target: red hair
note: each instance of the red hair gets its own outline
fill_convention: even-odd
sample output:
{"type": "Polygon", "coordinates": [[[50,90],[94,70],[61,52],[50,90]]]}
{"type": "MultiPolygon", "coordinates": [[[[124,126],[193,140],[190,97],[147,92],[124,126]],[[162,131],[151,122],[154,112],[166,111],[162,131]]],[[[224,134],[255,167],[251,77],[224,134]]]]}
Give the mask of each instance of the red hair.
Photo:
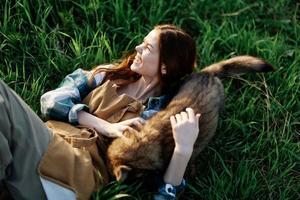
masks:
{"type": "Polygon", "coordinates": [[[154,28],[160,30],[159,39],[160,57],[159,64],[160,66],[164,65],[166,69],[166,74],[160,74],[161,78],[162,85],[162,89],[163,93],[172,92],[178,88],[181,84],[181,79],[187,75],[193,72],[196,62],[196,46],[195,42],[191,37],[191,36],[181,29],[173,25],[159,25],[154,28]]]}
{"type": "MultiPolygon", "coordinates": [[[[173,25],[166,24],[162,25],[158,25],[153,28],[159,30],[159,52],[159,61],[160,69],[164,65],[166,69],[167,74],[160,74],[160,78],[162,86],[162,93],[172,92],[173,90],[178,88],[181,82],[180,79],[188,74],[192,73],[195,65],[196,59],[196,46],[194,40],[185,32],[181,29],[173,25]]],[[[134,72],[129,68],[133,62],[136,52],[127,56],[118,64],[112,68],[107,68],[99,66],[93,69],[93,74],[91,78],[96,74],[103,71],[107,72],[106,79],[104,80],[112,80],[120,86],[129,84],[138,80],[142,76],[134,72]]]]}

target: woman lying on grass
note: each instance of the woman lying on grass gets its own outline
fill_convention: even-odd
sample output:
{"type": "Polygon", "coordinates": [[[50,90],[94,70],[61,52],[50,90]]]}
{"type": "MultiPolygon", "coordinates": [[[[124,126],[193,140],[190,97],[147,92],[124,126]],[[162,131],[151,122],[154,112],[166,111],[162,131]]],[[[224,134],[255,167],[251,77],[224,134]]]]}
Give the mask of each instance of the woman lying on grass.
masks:
{"type": "MultiPolygon", "coordinates": [[[[180,86],[180,79],[193,71],[195,64],[195,43],[189,35],[180,29],[172,25],[159,25],[152,30],[136,48],[136,53],[124,59],[120,64],[99,66],[88,72],[78,69],[64,79],[58,88],[44,94],[41,98],[41,110],[46,117],[64,122],[53,121],[46,126],[20,98],[4,83],[0,81],[0,134],[0,180],[14,199],[89,199],[93,191],[96,191],[109,181],[103,160],[105,156],[105,142],[107,138],[123,137],[124,130],[134,128],[139,129],[146,120],[165,107],[180,86]],[[78,135],[73,134],[79,129],[78,135]]],[[[184,187],[183,175],[193,150],[193,146],[198,134],[198,123],[200,114],[195,114],[193,110],[189,108],[184,112],[179,113],[170,118],[175,144],[174,152],[168,167],[162,179],[164,184],[158,186],[158,193],[153,197],[157,199],[176,199],[176,193],[184,187]],[[191,137],[180,137],[188,132],[191,137]]]]}

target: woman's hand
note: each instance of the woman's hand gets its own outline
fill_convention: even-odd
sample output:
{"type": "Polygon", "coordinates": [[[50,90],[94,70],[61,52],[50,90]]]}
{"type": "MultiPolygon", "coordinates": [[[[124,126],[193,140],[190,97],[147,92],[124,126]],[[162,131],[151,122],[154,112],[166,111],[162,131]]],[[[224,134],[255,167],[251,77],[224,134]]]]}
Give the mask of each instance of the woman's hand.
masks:
{"type": "Polygon", "coordinates": [[[78,112],[78,121],[80,125],[84,125],[89,127],[93,127],[97,132],[107,136],[110,137],[121,137],[126,138],[123,134],[124,131],[127,130],[134,132],[141,129],[143,124],[145,123],[145,120],[139,117],[127,120],[117,123],[110,123],[89,113],[85,111],[82,110],[78,112]],[[135,130],[130,126],[134,126],[136,130],[135,130]]]}
{"type": "Polygon", "coordinates": [[[138,117],[131,119],[116,123],[107,123],[102,130],[103,131],[100,131],[102,134],[112,138],[119,137],[125,137],[123,134],[124,131],[127,130],[131,132],[136,132],[136,130],[140,130],[142,126],[145,122],[145,120],[139,117],[138,117]],[[136,129],[132,128],[133,125],[136,129]]]}
{"type": "Polygon", "coordinates": [[[192,108],[188,108],[187,107],[186,112],[182,112],[178,114],[171,116],[170,119],[173,133],[173,137],[175,142],[175,150],[173,151],[179,151],[180,153],[184,153],[191,154],[193,150],[193,146],[198,136],[199,132],[199,119],[201,115],[202,114],[195,114],[192,108]]]}

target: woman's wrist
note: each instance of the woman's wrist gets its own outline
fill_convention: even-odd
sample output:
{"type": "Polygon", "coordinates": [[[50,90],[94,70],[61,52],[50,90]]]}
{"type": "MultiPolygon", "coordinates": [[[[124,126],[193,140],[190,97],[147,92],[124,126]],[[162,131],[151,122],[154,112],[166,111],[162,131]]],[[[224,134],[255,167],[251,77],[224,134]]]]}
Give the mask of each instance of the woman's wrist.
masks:
{"type": "Polygon", "coordinates": [[[181,181],[182,183],[183,176],[185,172],[186,167],[191,157],[192,153],[192,148],[178,148],[183,146],[175,146],[174,151],[171,158],[169,165],[164,175],[164,179],[165,183],[168,183],[174,186],[180,185],[181,181]]]}
{"type": "Polygon", "coordinates": [[[193,151],[193,146],[191,147],[192,146],[188,146],[176,145],[175,143],[174,153],[185,156],[191,156],[193,151]]]}
{"type": "Polygon", "coordinates": [[[111,123],[110,123],[106,121],[104,122],[99,122],[102,124],[97,123],[97,125],[96,130],[102,134],[108,137],[112,137],[111,136],[109,133],[111,123]]]}
{"type": "Polygon", "coordinates": [[[107,121],[101,119],[97,117],[95,117],[94,120],[94,125],[95,123],[94,127],[96,130],[98,132],[104,135],[109,137],[109,133],[108,135],[109,132],[111,123],[107,121]]]}

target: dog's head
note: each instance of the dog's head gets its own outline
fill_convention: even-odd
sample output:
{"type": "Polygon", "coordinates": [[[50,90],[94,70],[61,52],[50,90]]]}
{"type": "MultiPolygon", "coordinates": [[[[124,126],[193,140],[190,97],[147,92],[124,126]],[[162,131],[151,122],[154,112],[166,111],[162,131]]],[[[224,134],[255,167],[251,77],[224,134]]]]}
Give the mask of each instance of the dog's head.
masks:
{"type": "Polygon", "coordinates": [[[129,177],[138,177],[150,170],[161,169],[163,165],[163,160],[160,156],[162,152],[160,140],[154,137],[158,134],[153,133],[151,134],[145,134],[145,131],[155,131],[155,129],[151,129],[147,126],[148,122],[146,122],[143,128],[140,132],[133,132],[125,131],[123,135],[127,138],[118,138],[113,141],[109,147],[107,153],[108,151],[107,167],[111,175],[115,176],[118,181],[123,181],[129,177]]]}

